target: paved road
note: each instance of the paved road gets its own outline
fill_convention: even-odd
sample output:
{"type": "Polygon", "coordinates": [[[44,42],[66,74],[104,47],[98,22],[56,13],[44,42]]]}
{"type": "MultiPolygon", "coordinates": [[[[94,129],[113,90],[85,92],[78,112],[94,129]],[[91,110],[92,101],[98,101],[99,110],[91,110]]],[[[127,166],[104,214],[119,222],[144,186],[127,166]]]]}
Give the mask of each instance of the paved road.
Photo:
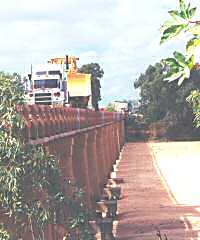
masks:
{"type": "Polygon", "coordinates": [[[119,213],[118,218],[117,237],[121,240],[149,240],[157,239],[155,231],[160,230],[162,234],[167,234],[168,239],[175,240],[183,239],[192,240],[200,239],[200,142],[167,142],[165,143],[129,143],[125,146],[117,175],[124,178],[125,183],[122,184],[123,196],[118,205],[119,213]]]}

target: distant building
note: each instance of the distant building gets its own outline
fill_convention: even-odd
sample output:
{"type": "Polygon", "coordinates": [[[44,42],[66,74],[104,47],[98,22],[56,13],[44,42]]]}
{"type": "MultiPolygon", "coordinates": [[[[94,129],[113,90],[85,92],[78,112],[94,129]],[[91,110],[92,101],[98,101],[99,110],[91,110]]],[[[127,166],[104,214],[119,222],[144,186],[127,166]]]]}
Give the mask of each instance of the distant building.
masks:
{"type": "Polygon", "coordinates": [[[128,107],[128,103],[127,102],[119,101],[114,101],[112,104],[113,107],[115,111],[120,112],[125,112],[129,110],[128,107]]]}

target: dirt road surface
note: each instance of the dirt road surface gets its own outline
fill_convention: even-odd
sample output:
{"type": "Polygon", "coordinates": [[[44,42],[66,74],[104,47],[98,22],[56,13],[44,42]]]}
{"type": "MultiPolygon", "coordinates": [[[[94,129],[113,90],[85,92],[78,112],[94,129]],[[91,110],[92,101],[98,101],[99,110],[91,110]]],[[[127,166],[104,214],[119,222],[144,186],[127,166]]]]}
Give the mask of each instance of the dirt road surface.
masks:
{"type": "Polygon", "coordinates": [[[118,169],[117,176],[123,177],[125,182],[122,185],[123,196],[118,205],[117,230],[117,239],[124,240],[148,240],[159,239],[156,235],[157,230],[160,230],[162,234],[167,234],[168,240],[195,240],[200,239],[200,142],[171,142],[155,143],[129,143],[125,146],[118,169]]]}

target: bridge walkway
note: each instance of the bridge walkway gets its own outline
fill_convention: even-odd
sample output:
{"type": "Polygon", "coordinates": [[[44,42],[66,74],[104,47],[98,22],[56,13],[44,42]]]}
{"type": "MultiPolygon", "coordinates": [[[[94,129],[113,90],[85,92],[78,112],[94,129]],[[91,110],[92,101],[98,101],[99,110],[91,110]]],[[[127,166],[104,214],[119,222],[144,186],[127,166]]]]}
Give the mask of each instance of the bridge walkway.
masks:
{"type": "Polygon", "coordinates": [[[192,240],[200,239],[200,176],[199,172],[200,166],[200,142],[183,142],[149,143],[141,142],[139,143],[129,143],[125,145],[121,160],[118,167],[117,176],[124,178],[124,183],[121,185],[123,193],[122,199],[118,201],[117,234],[117,239],[124,240],[148,240],[159,239],[156,235],[157,231],[167,235],[168,239],[175,240],[191,239],[192,240]]]}

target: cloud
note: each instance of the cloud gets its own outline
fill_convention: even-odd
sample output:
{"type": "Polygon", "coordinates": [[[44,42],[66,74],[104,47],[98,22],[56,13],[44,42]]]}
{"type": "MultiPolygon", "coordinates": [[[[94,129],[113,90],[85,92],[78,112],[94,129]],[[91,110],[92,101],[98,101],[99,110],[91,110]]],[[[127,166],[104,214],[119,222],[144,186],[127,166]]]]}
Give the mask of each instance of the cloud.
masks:
{"type": "MultiPolygon", "coordinates": [[[[138,91],[133,90],[133,82],[149,65],[154,63],[160,59],[171,54],[176,47],[181,48],[182,42],[180,41],[159,46],[159,42],[160,34],[159,29],[162,23],[169,18],[167,11],[175,8],[177,3],[173,0],[162,1],[158,0],[147,1],[145,0],[136,1],[130,0],[108,0],[104,1],[100,0],[56,0],[8,0],[1,3],[0,16],[1,37],[0,40],[0,68],[9,71],[17,71],[22,72],[30,68],[30,64],[36,64],[44,62],[48,59],[57,56],[62,56],[66,54],[79,56],[79,65],[92,62],[98,62],[103,68],[105,73],[102,82],[102,91],[103,99],[102,104],[106,104],[113,99],[121,99],[138,97],[138,91]]],[[[197,5],[199,0],[194,0],[193,3],[197,5]]]]}

